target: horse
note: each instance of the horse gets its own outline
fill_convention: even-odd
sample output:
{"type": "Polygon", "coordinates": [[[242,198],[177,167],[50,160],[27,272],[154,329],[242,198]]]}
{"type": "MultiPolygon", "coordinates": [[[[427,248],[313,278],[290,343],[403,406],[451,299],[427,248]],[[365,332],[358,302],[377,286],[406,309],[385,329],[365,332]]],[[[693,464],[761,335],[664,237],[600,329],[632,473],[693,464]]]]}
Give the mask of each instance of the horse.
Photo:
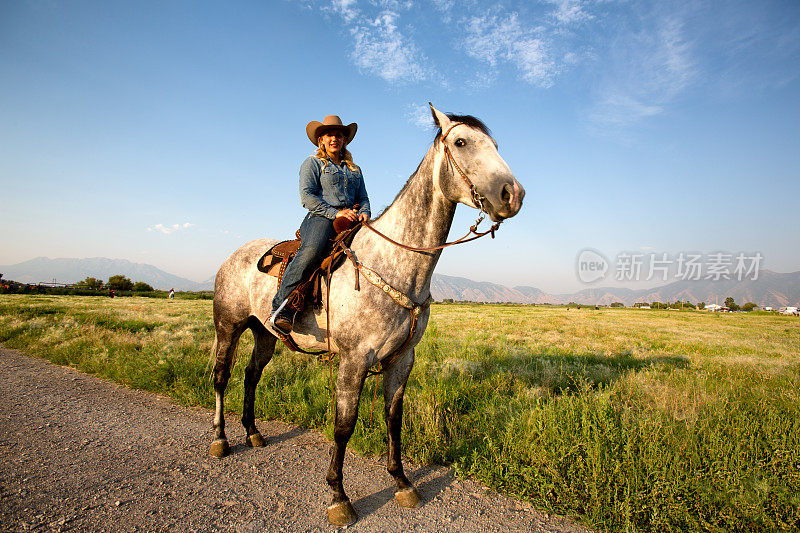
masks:
{"type": "MultiPolygon", "coordinates": [[[[292,338],[304,350],[330,350],[339,354],[339,367],[336,379],[334,441],[326,480],[332,490],[332,500],[327,509],[331,525],[349,525],[358,517],[343,487],[342,467],[346,448],[357,421],[359,399],[369,369],[380,363],[384,378],[384,412],[387,423],[388,443],[387,470],[396,483],[395,499],[401,507],[418,507],[421,497],[405,475],[401,458],[401,430],[404,390],[415,359],[414,347],[421,340],[430,316],[429,298],[432,275],[451,227],[457,204],[461,203],[485,212],[496,224],[519,213],[525,192],[497,151],[497,145],[486,126],[474,116],[445,114],[430,105],[433,121],[439,129],[423,160],[393,201],[369,226],[377,231],[358,230],[349,248],[357,259],[335,269],[323,289],[326,293],[327,311],[309,307],[296,317],[292,338]],[[385,284],[357,283],[359,272],[367,279],[359,265],[364,265],[385,284]],[[414,307],[397,305],[403,294],[414,307]]],[[[221,459],[230,451],[225,431],[224,396],[240,335],[249,327],[256,341],[245,372],[242,423],[247,431],[246,443],[252,447],[266,446],[265,440],[256,427],[254,413],[255,390],[263,370],[272,357],[277,339],[265,326],[278,280],[257,270],[257,261],[277,240],[256,239],[237,249],[221,266],[215,278],[213,317],[216,334],[212,356],[214,360],[213,377],[216,401],[213,423],[214,439],[208,453],[221,459]]]]}

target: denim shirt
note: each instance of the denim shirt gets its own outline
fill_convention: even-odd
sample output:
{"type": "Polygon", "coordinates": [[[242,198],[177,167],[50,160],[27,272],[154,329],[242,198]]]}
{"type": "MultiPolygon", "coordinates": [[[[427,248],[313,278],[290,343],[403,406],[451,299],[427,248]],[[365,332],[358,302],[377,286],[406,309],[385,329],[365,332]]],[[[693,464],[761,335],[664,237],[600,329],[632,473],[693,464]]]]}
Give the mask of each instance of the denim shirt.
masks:
{"type": "Polygon", "coordinates": [[[352,170],[344,163],[337,165],[331,161],[324,161],[314,156],[309,156],[301,165],[299,175],[299,187],[301,203],[311,214],[320,216],[333,220],[340,209],[349,208],[356,204],[360,204],[358,214],[365,213],[370,217],[370,205],[362,174],[360,169],[352,170]]]}

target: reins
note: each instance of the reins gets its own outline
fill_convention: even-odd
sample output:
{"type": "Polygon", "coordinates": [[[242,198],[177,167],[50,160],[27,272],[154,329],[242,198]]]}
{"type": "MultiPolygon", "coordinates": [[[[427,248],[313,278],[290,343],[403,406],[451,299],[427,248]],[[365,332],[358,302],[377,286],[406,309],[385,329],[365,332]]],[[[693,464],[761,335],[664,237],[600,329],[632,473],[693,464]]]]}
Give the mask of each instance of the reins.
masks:
{"type": "Polygon", "coordinates": [[[494,238],[495,232],[499,229],[501,222],[494,223],[488,230],[481,232],[477,231],[479,225],[484,219],[487,212],[484,206],[485,197],[479,193],[476,187],[457,163],[444,140],[453,128],[459,125],[464,125],[460,121],[450,125],[448,129],[442,133],[440,141],[442,143],[445,154],[454,168],[470,189],[473,201],[476,207],[481,213],[475,223],[464,236],[454,241],[437,246],[424,248],[410,246],[399,242],[389,237],[373,227],[366,221],[362,222],[363,225],[384,239],[393,244],[406,250],[418,252],[429,252],[438,250],[458,244],[469,242],[489,234],[494,238]]]}
{"type": "Polygon", "coordinates": [[[426,248],[420,248],[414,247],[398,242],[384,234],[366,222],[362,222],[363,225],[387,241],[397,246],[410,251],[421,252],[427,252],[439,250],[447,247],[472,241],[489,234],[494,238],[496,230],[501,226],[499,222],[492,225],[491,228],[483,232],[477,232],[477,228],[484,218],[483,213],[476,221],[474,225],[470,227],[469,232],[459,239],[437,246],[426,248]]]}

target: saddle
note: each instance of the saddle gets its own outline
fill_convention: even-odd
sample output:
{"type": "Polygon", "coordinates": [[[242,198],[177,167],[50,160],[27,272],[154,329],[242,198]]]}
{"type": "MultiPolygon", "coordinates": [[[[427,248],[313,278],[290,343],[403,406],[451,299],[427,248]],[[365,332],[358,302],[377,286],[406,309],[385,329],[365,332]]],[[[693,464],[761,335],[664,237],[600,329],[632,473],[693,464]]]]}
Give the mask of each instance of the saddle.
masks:
{"type": "MultiPolygon", "coordinates": [[[[349,246],[361,225],[357,223],[344,224],[338,218],[334,224],[334,229],[337,233],[332,242],[332,251],[312,273],[307,279],[302,280],[298,286],[288,297],[287,307],[297,312],[303,311],[309,302],[318,307],[322,305],[321,294],[321,282],[323,277],[328,277],[343,261],[345,253],[339,243],[349,246]]],[[[259,271],[278,278],[278,286],[280,286],[286,267],[296,254],[301,244],[299,229],[296,233],[296,239],[279,242],[268,250],[258,261],[257,266],[259,271]]]]}
{"type": "Polygon", "coordinates": [[[269,249],[258,261],[257,266],[259,271],[278,278],[278,286],[280,285],[286,267],[296,253],[301,243],[299,229],[296,233],[296,239],[292,240],[286,240],[278,243],[269,249]]]}

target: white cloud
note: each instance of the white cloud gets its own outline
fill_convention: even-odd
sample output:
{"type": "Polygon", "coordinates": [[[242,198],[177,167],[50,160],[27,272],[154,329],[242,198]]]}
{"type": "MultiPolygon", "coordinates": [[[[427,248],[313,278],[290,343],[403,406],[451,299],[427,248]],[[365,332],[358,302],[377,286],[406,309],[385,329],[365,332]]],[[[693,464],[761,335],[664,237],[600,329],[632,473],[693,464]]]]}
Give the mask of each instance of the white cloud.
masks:
{"type": "Polygon", "coordinates": [[[516,12],[503,17],[489,16],[472,17],[467,24],[467,34],[463,47],[468,55],[486,63],[492,67],[496,67],[503,63],[510,63],[518,69],[525,80],[541,87],[550,87],[553,83],[553,78],[558,72],[558,68],[548,53],[548,45],[546,41],[535,34],[535,31],[523,26],[516,12]]]}
{"type": "Polygon", "coordinates": [[[339,18],[342,28],[352,36],[351,60],[363,73],[377,76],[391,83],[431,81],[447,86],[454,73],[463,72],[463,56],[454,55],[453,50],[485,63],[483,68],[467,67],[468,77],[460,81],[461,86],[484,89],[490,87],[506,65],[518,72],[521,79],[535,86],[544,88],[551,87],[560,73],[582,61],[578,51],[568,48],[574,35],[569,28],[595,20],[591,10],[599,0],[539,0],[547,6],[546,10],[532,10],[524,2],[520,4],[520,12],[506,10],[501,3],[486,3],[469,1],[456,5],[455,0],[433,0],[432,6],[419,5],[411,0],[333,0],[322,5],[321,10],[339,18]],[[437,58],[443,43],[454,43],[449,51],[447,76],[440,76],[426,51],[437,58]]]}
{"type": "Polygon", "coordinates": [[[595,110],[590,114],[590,118],[595,122],[620,126],[626,126],[637,122],[643,118],[660,114],[663,110],[663,106],[647,104],[627,94],[621,93],[609,93],[602,101],[598,102],[595,110]]]}
{"type": "Polygon", "coordinates": [[[360,11],[356,8],[357,0],[332,0],[331,5],[331,9],[336,13],[342,16],[346,23],[349,23],[355,20],[360,15],[360,11]]]}
{"type": "Polygon", "coordinates": [[[557,24],[566,25],[575,24],[592,20],[593,16],[585,10],[587,2],[580,0],[544,0],[548,3],[554,5],[556,9],[550,15],[557,24]]]}
{"type": "Polygon", "coordinates": [[[196,225],[188,222],[184,222],[186,223],[180,224],[165,225],[160,223],[147,228],[148,231],[153,231],[160,232],[164,234],[170,234],[180,230],[186,229],[196,225]]]}
{"type": "Polygon", "coordinates": [[[631,126],[646,118],[662,113],[691,83],[695,74],[690,42],[684,36],[683,25],[677,17],[663,17],[656,20],[654,27],[641,27],[638,32],[619,35],[609,53],[599,87],[594,108],[589,114],[590,120],[601,125],[631,126]]]}
{"type": "Polygon", "coordinates": [[[445,24],[450,24],[452,21],[452,14],[453,8],[455,4],[455,0],[433,0],[433,4],[434,8],[438,11],[441,18],[441,22],[445,24]]]}
{"type": "Polygon", "coordinates": [[[428,79],[431,71],[426,65],[428,60],[417,44],[402,30],[400,22],[400,12],[412,10],[414,3],[409,0],[371,0],[367,3],[359,5],[358,0],[333,0],[321,8],[325,11],[341,17],[344,28],[352,37],[353,42],[349,57],[356,66],[365,73],[379,76],[389,82],[416,82],[428,79]]]}
{"type": "Polygon", "coordinates": [[[434,129],[434,124],[429,105],[409,104],[406,107],[405,117],[408,122],[421,128],[430,129],[434,129]]]}
{"type": "Polygon", "coordinates": [[[398,29],[398,24],[399,15],[392,11],[384,11],[371,20],[363,20],[356,26],[349,30],[355,41],[351,58],[360,69],[379,76],[387,81],[415,82],[424,80],[429,78],[429,73],[426,67],[427,59],[415,44],[398,29]]]}

